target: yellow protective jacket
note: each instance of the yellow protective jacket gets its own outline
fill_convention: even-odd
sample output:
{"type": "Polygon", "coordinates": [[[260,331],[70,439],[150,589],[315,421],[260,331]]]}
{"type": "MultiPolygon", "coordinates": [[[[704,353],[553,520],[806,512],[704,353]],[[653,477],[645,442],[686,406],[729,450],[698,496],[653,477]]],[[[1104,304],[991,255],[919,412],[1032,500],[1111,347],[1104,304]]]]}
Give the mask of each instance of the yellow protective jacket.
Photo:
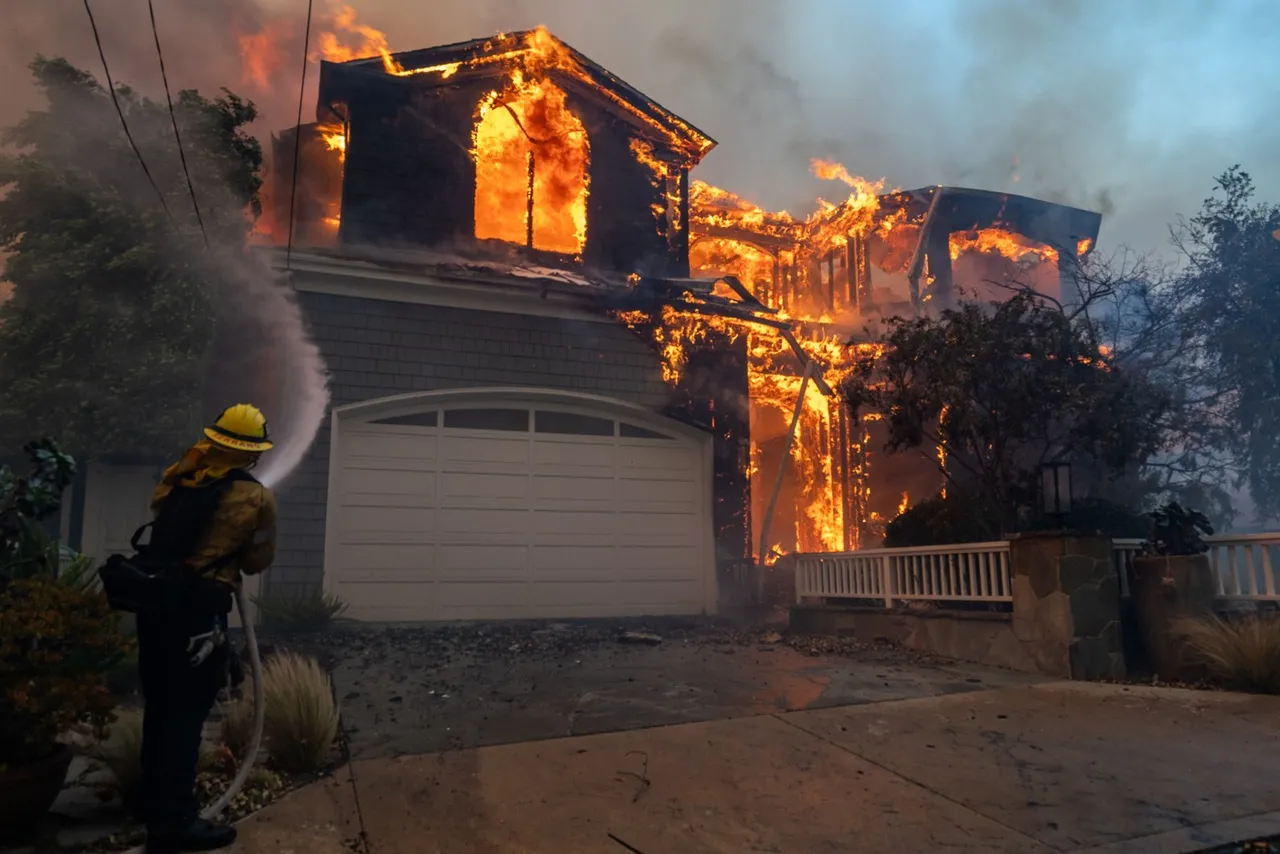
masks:
{"type": "Polygon", "coordinates": [[[242,574],[251,575],[261,573],[273,563],[276,552],[277,507],[272,491],[256,482],[236,480],[226,489],[195,551],[186,563],[195,570],[229,554],[235,554],[236,558],[218,567],[213,577],[232,585],[238,583],[242,574]]]}

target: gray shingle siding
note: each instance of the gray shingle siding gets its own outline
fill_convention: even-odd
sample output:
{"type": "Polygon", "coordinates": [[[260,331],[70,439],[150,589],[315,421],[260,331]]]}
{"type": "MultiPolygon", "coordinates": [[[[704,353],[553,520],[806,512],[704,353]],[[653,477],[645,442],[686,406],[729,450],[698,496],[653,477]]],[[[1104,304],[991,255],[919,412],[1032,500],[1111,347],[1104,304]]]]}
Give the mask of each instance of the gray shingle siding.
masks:
{"type": "MultiPolygon", "coordinates": [[[[656,410],[669,403],[657,353],[622,325],[365,299],[304,292],[298,295],[304,314],[329,368],[332,407],[409,392],[487,386],[529,386],[587,392],[618,399],[656,410]]],[[[328,417],[305,460],[279,490],[279,547],[275,564],[266,577],[269,593],[292,594],[318,585],[322,578],[329,457],[330,423],[328,417]]]]}

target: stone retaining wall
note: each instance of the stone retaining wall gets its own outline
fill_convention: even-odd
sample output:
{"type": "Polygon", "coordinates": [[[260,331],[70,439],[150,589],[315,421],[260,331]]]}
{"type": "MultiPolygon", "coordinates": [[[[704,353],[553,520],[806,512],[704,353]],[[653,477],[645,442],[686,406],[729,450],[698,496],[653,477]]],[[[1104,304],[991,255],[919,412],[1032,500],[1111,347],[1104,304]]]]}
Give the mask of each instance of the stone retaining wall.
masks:
{"type": "Polygon", "coordinates": [[[1014,633],[1012,615],[1007,613],[956,612],[943,609],[918,612],[892,612],[866,607],[826,605],[802,605],[791,608],[790,628],[795,632],[853,637],[865,642],[890,642],[908,649],[931,653],[947,658],[1031,673],[1040,673],[1036,663],[1014,633]]]}

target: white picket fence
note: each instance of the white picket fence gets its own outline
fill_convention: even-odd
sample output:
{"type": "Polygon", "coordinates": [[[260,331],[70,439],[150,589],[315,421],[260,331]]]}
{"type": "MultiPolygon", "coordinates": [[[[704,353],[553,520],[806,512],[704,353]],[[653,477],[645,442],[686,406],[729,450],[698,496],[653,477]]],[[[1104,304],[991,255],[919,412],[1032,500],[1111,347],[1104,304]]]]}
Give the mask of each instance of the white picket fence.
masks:
{"type": "MultiPolygon", "coordinates": [[[[1205,538],[1219,596],[1223,600],[1242,601],[1280,601],[1280,583],[1276,571],[1280,564],[1275,558],[1279,556],[1273,550],[1280,548],[1280,533],[1269,532],[1249,535],[1219,535],[1205,538]]],[[[1143,540],[1113,540],[1113,553],[1119,573],[1122,595],[1129,596],[1129,579],[1132,561],[1142,550],[1143,540]]]]}
{"type": "Polygon", "coordinates": [[[803,597],[877,599],[890,608],[895,600],[933,600],[984,602],[1012,602],[1008,541],[901,549],[876,549],[851,552],[796,555],[795,569],[797,602],[803,597]]]}
{"type": "MultiPolygon", "coordinates": [[[[911,548],[862,550],[853,552],[798,554],[795,559],[795,584],[797,601],[810,597],[880,600],[889,608],[897,600],[956,601],[1001,603],[1012,601],[1008,541],[911,548]]],[[[1219,596],[1228,601],[1280,601],[1279,556],[1272,551],[1280,548],[1280,532],[1248,535],[1225,535],[1206,538],[1219,596]]],[[[1133,558],[1142,552],[1143,540],[1117,539],[1113,541],[1113,556],[1123,596],[1129,596],[1129,575],[1133,558]]]]}

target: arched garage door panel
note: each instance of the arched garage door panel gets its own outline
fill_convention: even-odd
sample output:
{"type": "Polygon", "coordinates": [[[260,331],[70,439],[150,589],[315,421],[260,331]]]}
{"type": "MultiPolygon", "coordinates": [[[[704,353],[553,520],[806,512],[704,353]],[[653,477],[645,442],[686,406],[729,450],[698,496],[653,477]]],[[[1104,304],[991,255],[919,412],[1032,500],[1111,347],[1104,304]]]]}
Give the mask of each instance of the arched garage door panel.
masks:
{"type": "Polygon", "coordinates": [[[705,442],[679,435],[667,435],[607,414],[552,407],[507,404],[459,406],[374,421],[339,422],[329,519],[328,586],[350,604],[350,617],[369,620],[457,620],[550,617],[589,617],[699,613],[711,607],[713,565],[708,553],[710,514],[705,442]]]}

